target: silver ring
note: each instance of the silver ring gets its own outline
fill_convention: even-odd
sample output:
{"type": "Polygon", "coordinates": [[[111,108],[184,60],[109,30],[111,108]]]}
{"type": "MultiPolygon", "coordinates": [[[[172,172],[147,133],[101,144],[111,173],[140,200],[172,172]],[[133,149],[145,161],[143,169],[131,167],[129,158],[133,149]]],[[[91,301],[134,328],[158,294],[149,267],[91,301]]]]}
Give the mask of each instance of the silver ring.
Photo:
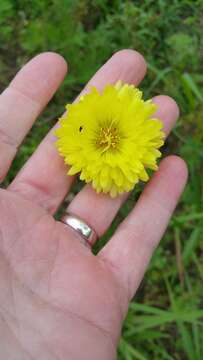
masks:
{"type": "Polygon", "coordinates": [[[62,216],[61,221],[66,225],[67,225],[73,229],[81,236],[84,241],[85,245],[89,245],[90,247],[94,244],[97,239],[97,235],[95,231],[86,223],[79,217],[74,215],[70,213],[66,213],[62,216]]]}

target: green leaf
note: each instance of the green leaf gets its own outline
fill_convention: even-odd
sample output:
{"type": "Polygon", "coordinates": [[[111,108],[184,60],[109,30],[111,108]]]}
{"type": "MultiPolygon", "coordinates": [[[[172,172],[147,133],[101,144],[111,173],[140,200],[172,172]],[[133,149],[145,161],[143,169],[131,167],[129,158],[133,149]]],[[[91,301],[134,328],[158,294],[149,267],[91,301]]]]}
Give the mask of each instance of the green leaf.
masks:
{"type": "Polygon", "coordinates": [[[185,246],[183,252],[182,258],[183,258],[184,265],[186,265],[191,261],[196,248],[197,248],[199,240],[200,240],[201,229],[200,227],[196,227],[192,232],[188,240],[186,238],[185,242],[185,246]]]}

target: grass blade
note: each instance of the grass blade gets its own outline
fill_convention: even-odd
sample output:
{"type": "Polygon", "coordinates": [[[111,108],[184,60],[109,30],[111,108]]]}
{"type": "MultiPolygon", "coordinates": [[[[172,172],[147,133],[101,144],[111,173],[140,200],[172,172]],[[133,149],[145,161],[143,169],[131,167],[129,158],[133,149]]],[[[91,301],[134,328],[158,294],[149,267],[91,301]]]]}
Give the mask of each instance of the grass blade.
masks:
{"type": "Polygon", "coordinates": [[[184,264],[184,265],[188,265],[188,264],[192,258],[193,255],[196,248],[198,244],[199,236],[201,232],[201,229],[197,227],[192,232],[189,239],[186,242],[186,244],[183,251],[183,256],[182,256],[184,264]]]}
{"type": "Polygon", "coordinates": [[[122,338],[121,339],[119,345],[119,349],[123,354],[125,357],[125,359],[127,359],[126,356],[127,353],[131,355],[133,360],[147,360],[147,358],[138,351],[122,338]]]}
{"type": "Polygon", "coordinates": [[[182,79],[184,83],[193,93],[200,102],[203,103],[203,95],[201,91],[199,89],[197,85],[190,74],[186,73],[182,75],[182,79]]]}

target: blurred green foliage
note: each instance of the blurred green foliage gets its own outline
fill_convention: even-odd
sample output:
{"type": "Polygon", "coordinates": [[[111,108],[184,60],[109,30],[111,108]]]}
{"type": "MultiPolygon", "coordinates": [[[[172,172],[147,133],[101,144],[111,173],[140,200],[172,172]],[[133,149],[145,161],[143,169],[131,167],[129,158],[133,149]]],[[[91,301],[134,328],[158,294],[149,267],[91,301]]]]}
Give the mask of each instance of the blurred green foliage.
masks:
{"type": "MultiPolygon", "coordinates": [[[[20,67],[31,57],[42,51],[57,51],[69,62],[70,72],[60,89],[23,144],[7,179],[8,183],[34,150],[63,109],[65,102],[72,100],[98,68],[116,51],[123,48],[133,48],[143,53],[148,63],[148,74],[142,85],[146,98],[161,93],[165,93],[175,98],[181,108],[181,116],[170,138],[164,148],[165,154],[174,153],[181,155],[187,161],[190,173],[188,185],[161,245],[156,251],[146,276],[135,298],[131,304],[124,326],[118,354],[120,360],[130,360],[134,359],[199,360],[203,359],[202,307],[203,254],[203,123],[203,0],[197,0],[140,0],[136,1],[124,0],[74,0],[0,0],[0,86],[2,90],[20,67]]],[[[107,233],[101,240],[99,246],[109,239],[118,224],[129,212],[139,195],[141,188],[135,188],[129,200],[121,210],[107,233]]],[[[73,191],[77,192],[82,184],[77,184],[73,191]]]]}

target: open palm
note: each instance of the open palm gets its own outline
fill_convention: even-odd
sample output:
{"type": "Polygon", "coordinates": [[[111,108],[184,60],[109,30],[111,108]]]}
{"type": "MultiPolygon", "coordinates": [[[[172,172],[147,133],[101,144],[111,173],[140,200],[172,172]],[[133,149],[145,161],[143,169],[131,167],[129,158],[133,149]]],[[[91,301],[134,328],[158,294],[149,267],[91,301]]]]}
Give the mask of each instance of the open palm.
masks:
{"type": "MultiPolygon", "coordinates": [[[[162,236],[186,181],[187,172],[184,162],[179,158],[172,155],[161,162],[159,171],[153,176],[133,210],[120,226],[108,244],[95,257],[82,242],[78,234],[62,223],[55,220],[53,216],[71,186],[73,179],[67,176],[65,166],[55,150],[52,129],[35,152],[6,190],[0,188],[0,358],[9,360],[40,359],[46,360],[59,359],[86,359],[111,360],[116,358],[116,349],[123,320],[127,311],[128,303],[134,294],[141,280],[154,248],[162,236]]],[[[0,97],[0,179],[4,179],[19,145],[37,117],[56,90],[66,73],[66,64],[59,55],[52,53],[45,53],[36,57],[21,70],[0,97]]],[[[70,203],[69,210],[83,219],[93,227],[100,236],[106,231],[127,195],[112,199],[105,195],[97,194],[87,184],[70,203]]],[[[87,85],[85,92],[91,84],[101,89],[108,82],[113,83],[120,79],[125,82],[138,84],[144,76],[146,68],[143,56],[131,50],[124,50],[115,54],[96,74],[87,85]]],[[[160,106],[157,115],[163,120],[167,134],[178,116],[178,108],[174,101],[166,96],[158,96],[153,99],[160,106]]]]}

